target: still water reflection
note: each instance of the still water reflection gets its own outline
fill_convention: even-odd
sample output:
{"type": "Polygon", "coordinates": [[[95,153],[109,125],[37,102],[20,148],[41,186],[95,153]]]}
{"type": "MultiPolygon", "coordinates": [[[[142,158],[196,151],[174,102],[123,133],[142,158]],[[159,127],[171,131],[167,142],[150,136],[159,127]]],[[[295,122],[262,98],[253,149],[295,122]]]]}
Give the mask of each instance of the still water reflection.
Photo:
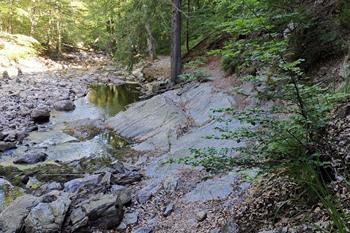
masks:
{"type": "Polygon", "coordinates": [[[125,84],[117,86],[104,85],[99,84],[97,85],[92,85],[89,92],[87,96],[89,102],[95,105],[103,110],[106,116],[110,117],[115,115],[119,112],[125,110],[126,106],[137,101],[140,95],[137,89],[137,85],[125,84]]]}

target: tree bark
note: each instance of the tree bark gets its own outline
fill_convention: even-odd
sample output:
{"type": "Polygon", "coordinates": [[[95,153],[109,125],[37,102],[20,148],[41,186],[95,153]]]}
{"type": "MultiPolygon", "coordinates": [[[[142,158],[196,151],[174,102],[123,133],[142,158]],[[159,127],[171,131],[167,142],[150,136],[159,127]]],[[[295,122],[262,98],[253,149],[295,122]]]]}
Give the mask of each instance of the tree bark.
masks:
{"type": "Polygon", "coordinates": [[[181,59],[181,11],[180,13],[181,5],[181,0],[172,0],[173,7],[172,18],[172,32],[171,53],[171,81],[174,85],[178,80],[178,77],[181,73],[182,66],[181,59]]]}
{"type": "Polygon", "coordinates": [[[156,55],[155,40],[152,34],[151,26],[150,25],[149,21],[146,21],[145,26],[145,27],[147,34],[147,47],[149,55],[149,59],[152,61],[154,61],[156,59],[156,55]]]}
{"type": "Polygon", "coordinates": [[[191,14],[190,4],[191,6],[190,0],[187,0],[187,9],[188,15],[186,19],[186,47],[187,53],[189,52],[190,48],[189,42],[190,38],[189,25],[190,27],[190,20],[189,16],[191,15],[190,12],[191,14]]]}

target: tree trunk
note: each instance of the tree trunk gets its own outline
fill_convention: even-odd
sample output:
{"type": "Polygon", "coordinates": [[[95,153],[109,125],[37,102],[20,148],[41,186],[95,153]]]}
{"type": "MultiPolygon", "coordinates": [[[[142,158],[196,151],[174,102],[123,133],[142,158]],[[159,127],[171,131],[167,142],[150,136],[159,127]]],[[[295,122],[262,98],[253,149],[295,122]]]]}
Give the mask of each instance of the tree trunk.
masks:
{"type": "Polygon", "coordinates": [[[186,47],[187,53],[189,52],[190,48],[189,44],[190,36],[189,28],[190,24],[190,20],[189,16],[191,15],[190,12],[191,14],[190,4],[190,0],[187,0],[187,12],[188,12],[186,20],[186,47]]]}
{"type": "Polygon", "coordinates": [[[155,40],[152,34],[150,23],[147,21],[146,20],[145,27],[147,34],[147,47],[149,55],[150,60],[153,61],[156,59],[156,55],[155,40]]]}
{"type": "Polygon", "coordinates": [[[174,85],[178,80],[178,75],[180,75],[182,66],[181,63],[181,11],[180,13],[181,5],[181,0],[172,0],[173,7],[172,18],[172,32],[171,53],[171,81],[174,85]]]}
{"type": "Polygon", "coordinates": [[[62,42],[61,27],[59,19],[58,18],[56,22],[57,38],[56,51],[58,56],[60,57],[62,53],[62,42]]]}

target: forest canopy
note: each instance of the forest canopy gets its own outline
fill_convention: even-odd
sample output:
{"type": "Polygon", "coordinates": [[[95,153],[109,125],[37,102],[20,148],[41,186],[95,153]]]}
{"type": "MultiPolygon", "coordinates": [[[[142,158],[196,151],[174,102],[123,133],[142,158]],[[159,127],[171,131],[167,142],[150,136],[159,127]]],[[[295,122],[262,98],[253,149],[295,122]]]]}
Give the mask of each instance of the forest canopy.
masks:
{"type": "MultiPolygon", "coordinates": [[[[237,71],[258,61],[267,61],[281,51],[291,53],[293,58],[304,58],[306,68],[320,57],[326,58],[342,51],[347,47],[343,36],[349,27],[347,18],[350,14],[350,4],[344,0],[316,2],[309,0],[181,0],[182,28],[182,51],[187,52],[205,39],[215,40],[218,35],[227,34],[225,44],[215,53],[222,56],[224,68],[228,71],[237,71]]],[[[49,54],[60,55],[63,49],[82,48],[91,48],[109,53],[120,61],[130,65],[138,58],[159,54],[169,54],[170,47],[172,4],[171,0],[118,0],[114,1],[102,0],[2,0],[0,4],[0,30],[13,34],[22,34],[34,37],[41,43],[49,54]]]]}

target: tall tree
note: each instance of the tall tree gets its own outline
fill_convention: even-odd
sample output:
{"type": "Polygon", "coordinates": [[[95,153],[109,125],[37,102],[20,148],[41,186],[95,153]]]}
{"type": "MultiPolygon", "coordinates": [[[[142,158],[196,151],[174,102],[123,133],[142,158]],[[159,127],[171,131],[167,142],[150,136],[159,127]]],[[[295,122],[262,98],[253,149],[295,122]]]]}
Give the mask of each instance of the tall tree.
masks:
{"type": "Polygon", "coordinates": [[[172,83],[176,83],[179,75],[181,72],[182,65],[181,58],[181,5],[181,0],[172,0],[172,26],[171,57],[171,81],[172,83]]]}

